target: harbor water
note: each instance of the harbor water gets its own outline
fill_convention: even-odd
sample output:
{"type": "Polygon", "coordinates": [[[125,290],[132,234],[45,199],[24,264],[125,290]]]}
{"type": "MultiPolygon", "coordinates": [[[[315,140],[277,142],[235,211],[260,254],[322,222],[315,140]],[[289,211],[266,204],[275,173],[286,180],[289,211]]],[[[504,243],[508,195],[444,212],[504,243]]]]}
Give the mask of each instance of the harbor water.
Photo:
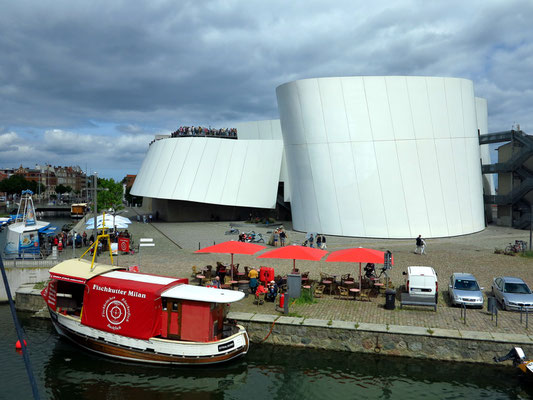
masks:
{"type": "MultiPolygon", "coordinates": [[[[514,369],[483,365],[437,362],[356,354],[260,345],[252,345],[249,353],[244,357],[225,364],[205,367],[175,367],[138,364],[119,361],[89,353],[60,338],[53,329],[49,320],[37,319],[26,313],[19,313],[19,318],[26,333],[31,361],[41,397],[50,399],[198,399],[441,399],[524,399],[533,397],[533,386],[514,369]]],[[[1,399],[30,399],[32,394],[21,354],[15,351],[16,335],[9,308],[6,304],[0,306],[0,355],[1,399]]]]}

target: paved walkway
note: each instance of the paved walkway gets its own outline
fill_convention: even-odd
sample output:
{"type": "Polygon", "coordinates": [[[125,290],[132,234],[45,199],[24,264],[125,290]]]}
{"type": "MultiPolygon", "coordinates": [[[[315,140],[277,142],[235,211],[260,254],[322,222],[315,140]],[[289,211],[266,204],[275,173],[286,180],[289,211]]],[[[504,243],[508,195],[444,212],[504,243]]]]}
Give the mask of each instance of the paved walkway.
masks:
{"type": "MultiPolygon", "coordinates": [[[[503,275],[521,276],[533,288],[533,259],[494,254],[495,247],[504,248],[508,243],[518,239],[528,241],[530,232],[494,226],[490,226],[482,232],[454,238],[428,239],[427,256],[414,255],[414,239],[402,240],[368,239],[327,236],[328,250],[360,246],[393,251],[395,265],[391,273],[392,282],[398,287],[405,282],[402,273],[410,265],[429,265],[434,267],[438,274],[440,291],[438,311],[425,307],[406,307],[392,311],[384,309],[385,299],[383,295],[371,298],[369,302],[342,300],[327,295],[313,304],[290,306],[291,315],[326,320],[340,320],[364,323],[385,324],[461,330],[526,334],[533,331],[533,317],[528,331],[525,326],[525,314],[521,325],[519,313],[500,311],[497,325],[485,310],[468,309],[465,325],[459,308],[449,307],[447,287],[452,272],[469,272],[475,275],[489,295],[493,277],[503,275]]],[[[119,265],[134,265],[139,263],[142,272],[191,278],[191,266],[216,265],[216,261],[230,262],[230,255],[218,254],[193,254],[198,248],[233,239],[237,239],[236,235],[224,235],[229,228],[229,222],[172,223],[156,222],[143,224],[136,222],[136,213],[139,209],[131,209],[125,215],[135,222],[129,228],[137,245],[141,237],[154,238],[155,247],[143,247],[140,254],[119,257],[119,265]]],[[[318,279],[320,272],[340,275],[347,273],[358,274],[359,264],[297,261],[300,271],[310,271],[311,279],[318,279]]],[[[257,267],[261,265],[274,267],[276,274],[284,275],[292,269],[292,260],[259,260],[252,256],[234,255],[235,263],[257,267]]],[[[232,305],[232,311],[279,315],[272,302],[257,306],[252,303],[252,295],[240,302],[232,305]]],[[[267,232],[273,228],[254,226],[240,222],[238,228],[242,231],[254,230],[268,237],[267,232]]],[[[306,235],[290,230],[290,223],[285,223],[289,237],[294,243],[301,243],[306,235]]]]}

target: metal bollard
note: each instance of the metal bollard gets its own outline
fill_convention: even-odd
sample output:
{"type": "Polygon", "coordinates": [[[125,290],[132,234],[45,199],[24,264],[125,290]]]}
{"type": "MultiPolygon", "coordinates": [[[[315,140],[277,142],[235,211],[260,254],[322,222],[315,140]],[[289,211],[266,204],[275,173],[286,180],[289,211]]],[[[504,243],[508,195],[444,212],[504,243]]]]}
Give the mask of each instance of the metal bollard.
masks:
{"type": "Polygon", "coordinates": [[[198,244],[198,250],[200,250],[200,241],[198,244]]]}
{"type": "Polygon", "coordinates": [[[498,325],[498,310],[499,309],[495,308],[495,314],[496,318],[495,322],[496,328],[498,325]]]}
{"type": "Polygon", "coordinates": [[[466,315],[467,311],[466,306],[463,302],[461,309],[461,319],[463,319],[463,323],[466,324],[466,315]]]}
{"type": "Polygon", "coordinates": [[[526,331],[528,328],[528,309],[526,309],[526,331]]]}

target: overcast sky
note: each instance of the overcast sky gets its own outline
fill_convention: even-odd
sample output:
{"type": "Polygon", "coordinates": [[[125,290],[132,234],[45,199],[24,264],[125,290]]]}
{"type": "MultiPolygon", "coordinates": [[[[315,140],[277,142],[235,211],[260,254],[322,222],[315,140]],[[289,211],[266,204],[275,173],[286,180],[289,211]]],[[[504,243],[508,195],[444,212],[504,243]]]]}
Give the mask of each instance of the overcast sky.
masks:
{"type": "Polygon", "coordinates": [[[275,94],[276,86],[296,79],[333,76],[378,75],[417,75],[459,77],[473,80],[476,96],[487,98],[489,113],[489,131],[507,130],[516,122],[528,133],[533,134],[533,1],[463,1],[290,1],[286,0],[254,1],[144,1],[0,0],[0,168],[45,163],[56,165],[76,165],[105,177],[120,179],[127,174],[136,174],[154,134],[171,132],[181,125],[231,127],[236,122],[279,118],[275,94]]]}

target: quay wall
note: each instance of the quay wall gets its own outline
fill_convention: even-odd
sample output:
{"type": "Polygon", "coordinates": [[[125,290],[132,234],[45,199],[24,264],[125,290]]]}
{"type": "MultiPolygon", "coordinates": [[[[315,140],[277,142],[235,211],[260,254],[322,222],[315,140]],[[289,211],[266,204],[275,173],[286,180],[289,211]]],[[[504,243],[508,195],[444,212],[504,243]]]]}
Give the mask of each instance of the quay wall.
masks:
{"type": "MultiPolygon", "coordinates": [[[[27,283],[31,283],[32,284],[48,280],[49,276],[49,269],[55,265],[58,261],[46,260],[3,260],[6,273],[9,284],[11,295],[13,299],[18,288],[27,283]]],[[[0,285],[0,302],[7,302],[8,298],[3,281],[0,285]]]]}
{"type": "MultiPolygon", "coordinates": [[[[514,346],[522,347],[527,355],[533,355],[533,338],[529,335],[433,328],[363,323],[357,323],[348,321],[324,320],[273,315],[234,312],[230,312],[227,318],[235,320],[246,328],[252,343],[266,343],[276,345],[349,352],[350,353],[371,353],[389,356],[397,356],[435,360],[494,364],[493,357],[504,355],[514,346]]],[[[32,289],[29,284],[18,289],[16,296],[16,307],[20,310],[37,312],[46,307],[39,290],[32,289]]],[[[41,313],[41,316],[48,316],[48,313],[41,313]]]]}
{"type": "Polygon", "coordinates": [[[229,318],[234,319],[246,328],[252,343],[269,343],[275,345],[360,353],[372,353],[390,356],[400,356],[424,359],[494,364],[493,357],[504,355],[514,346],[522,347],[527,355],[533,355],[533,339],[527,335],[498,333],[418,327],[361,323],[342,321],[330,321],[281,316],[240,313],[230,313],[229,318]]]}

